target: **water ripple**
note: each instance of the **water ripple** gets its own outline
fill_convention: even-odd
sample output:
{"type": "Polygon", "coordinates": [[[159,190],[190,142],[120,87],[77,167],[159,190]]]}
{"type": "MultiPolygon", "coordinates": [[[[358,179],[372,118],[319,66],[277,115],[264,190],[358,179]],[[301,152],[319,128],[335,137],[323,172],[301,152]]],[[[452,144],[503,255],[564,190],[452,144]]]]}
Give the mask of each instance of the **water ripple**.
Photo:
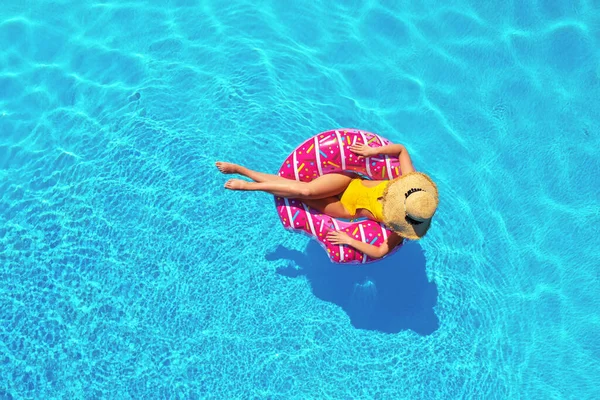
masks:
{"type": "MultiPolygon", "coordinates": [[[[1,398],[103,397],[117,391],[133,397],[323,397],[323,392],[339,398],[422,398],[425,391],[433,398],[591,397],[598,374],[597,317],[599,206],[596,193],[600,174],[598,123],[598,12],[591,4],[544,1],[529,4],[460,2],[443,5],[351,0],[307,5],[288,2],[210,1],[172,0],[168,4],[149,1],[37,2],[26,7],[10,1],[0,9],[0,256],[0,338],[1,398]],[[224,178],[212,165],[216,159],[230,160],[267,172],[276,172],[285,156],[310,135],[335,126],[353,126],[380,133],[407,146],[417,167],[437,181],[442,200],[430,231],[421,245],[423,287],[436,289],[433,297],[413,300],[425,306],[418,310],[393,303],[409,320],[430,317],[439,323],[428,333],[405,329],[393,334],[357,327],[351,308],[380,312],[373,306],[398,282],[382,281],[378,268],[337,272],[330,265],[313,272],[301,257],[317,257],[308,239],[282,231],[268,195],[223,191],[224,178]],[[297,258],[272,260],[267,256],[279,243],[297,258]]],[[[397,272],[412,277],[401,252],[397,272]]]]}

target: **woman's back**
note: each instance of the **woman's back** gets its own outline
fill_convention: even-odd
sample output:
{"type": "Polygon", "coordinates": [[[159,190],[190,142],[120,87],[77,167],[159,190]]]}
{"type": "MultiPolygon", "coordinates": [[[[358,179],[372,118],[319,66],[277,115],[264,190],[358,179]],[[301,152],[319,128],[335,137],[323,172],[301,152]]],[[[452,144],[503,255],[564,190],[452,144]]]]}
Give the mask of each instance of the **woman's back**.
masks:
{"type": "Polygon", "coordinates": [[[383,213],[381,199],[389,181],[377,181],[357,179],[353,179],[344,192],[339,195],[340,200],[345,209],[355,218],[358,210],[358,216],[363,216],[383,222],[383,213]],[[367,211],[366,215],[361,213],[361,209],[367,211]]]}

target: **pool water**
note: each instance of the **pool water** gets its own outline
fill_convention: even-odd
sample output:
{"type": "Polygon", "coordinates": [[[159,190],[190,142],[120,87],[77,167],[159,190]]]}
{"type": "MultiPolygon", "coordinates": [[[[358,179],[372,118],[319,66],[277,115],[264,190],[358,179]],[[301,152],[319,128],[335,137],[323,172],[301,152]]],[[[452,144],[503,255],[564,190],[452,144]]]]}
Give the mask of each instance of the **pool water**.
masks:
{"type": "Polygon", "coordinates": [[[431,399],[591,399],[599,397],[600,355],[600,195],[600,6],[596,1],[478,2],[373,1],[301,2],[269,1],[7,1],[0,12],[0,398],[431,399]],[[368,266],[333,265],[314,240],[282,229],[270,194],[225,191],[225,177],[213,165],[219,159],[275,174],[288,154],[311,135],[338,127],[362,128],[407,146],[416,167],[437,181],[441,202],[430,231],[424,240],[407,244],[392,257],[368,266]]]}

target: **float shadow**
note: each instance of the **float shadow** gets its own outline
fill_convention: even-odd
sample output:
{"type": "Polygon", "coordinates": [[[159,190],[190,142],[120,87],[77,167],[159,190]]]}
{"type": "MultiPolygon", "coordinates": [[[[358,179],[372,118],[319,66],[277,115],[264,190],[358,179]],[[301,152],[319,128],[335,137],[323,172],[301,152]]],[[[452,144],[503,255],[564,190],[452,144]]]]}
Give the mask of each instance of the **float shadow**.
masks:
{"type": "Polygon", "coordinates": [[[345,310],[356,328],[392,333],[409,329],[421,335],[429,335],[438,328],[439,322],[433,308],[437,303],[437,286],[427,280],[425,269],[425,254],[417,242],[408,242],[394,255],[372,264],[362,265],[332,264],[317,241],[311,240],[305,252],[288,249],[280,245],[265,257],[269,260],[285,259],[289,260],[288,266],[277,270],[278,273],[290,277],[305,276],[311,284],[314,294],[322,300],[337,304],[345,310]]]}

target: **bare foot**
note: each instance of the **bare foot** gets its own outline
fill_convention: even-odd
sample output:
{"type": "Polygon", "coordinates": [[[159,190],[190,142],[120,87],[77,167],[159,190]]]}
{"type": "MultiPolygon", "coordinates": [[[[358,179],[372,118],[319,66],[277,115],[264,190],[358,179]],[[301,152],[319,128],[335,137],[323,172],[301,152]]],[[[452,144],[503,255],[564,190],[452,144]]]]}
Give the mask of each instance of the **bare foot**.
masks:
{"type": "Polygon", "coordinates": [[[221,173],[227,174],[238,173],[238,171],[240,167],[239,165],[233,163],[223,162],[218,161],[215,164],[221,173]]]}
{"type": "Polygon", "coordinates": [[[231,190],[245,190],[248,186],[249,182],[239,179],[231,179],[225,183],[224,187],[231,190]]]}

